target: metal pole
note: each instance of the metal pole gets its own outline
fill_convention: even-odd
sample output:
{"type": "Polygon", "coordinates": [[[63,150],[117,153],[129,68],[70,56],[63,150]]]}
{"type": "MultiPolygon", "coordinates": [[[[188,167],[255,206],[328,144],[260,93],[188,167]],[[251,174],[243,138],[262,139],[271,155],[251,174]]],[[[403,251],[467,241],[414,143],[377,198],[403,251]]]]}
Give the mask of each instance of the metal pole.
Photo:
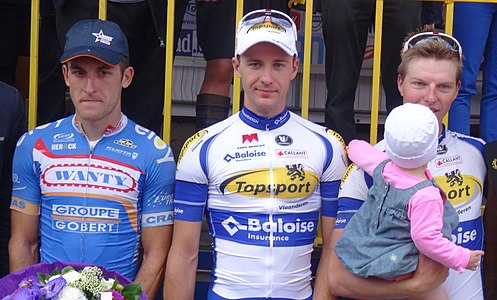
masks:
{"type": "MultiPolygon", "coordinates": [[[[232,112],[233,114],[239,111],[240,109],[240,92],[241,88],[240,79],[234,73],[233,82],[233,93],[232,97],[233,101],[232,106],[232,112]]],[[[244,0],[235,0],[236,2],[236,7],[235,28],[235,36],[238,23],[241,19],[243,16],[243,14],[244,0]]],[[[236,37],[235,39],[235,43],[236,43],[236,37]]],[[[235,44],[235,49],[236,49],[236,45],[235,44]]]]}
{"type": "Polygon", "coordinates": [[[302,79],[302,101],[301,116],[306,119],[308,119],[309,103],[310,91],[310,68],[311,62],[312,32],[313,0],[307,0],[306,3],[305,21],[304,40],[303,70],[302,79]]]}
{"type": "Polygon", "coordinates": [[[38,99],[37,95],[38,89],[38,71],[39,49],[39,22],[40,0],[32,0],[31,5],[31,20],[30,43],[30,58],[29,81],[29,91],[28,114],[28,129],[31,130],[35,128],[37,123],[37,103],[38,99]]]}
{"type": "Polygon", "coordinates": [[[382,34],[383,14],[383,0],[377,0],[376,3],[375,26],[374,39],[374,49],[373,72],[372,92],[371,115],[370,140],[370,144],[376,144],[377,140],[378,120],[379,101],[380,87],[380,79],[381,57],[382,34]]]}
{"type": "Polygon", "coordinates": [[[172,74],[173,70],[174,58],[173,54],[174,48],[174,26],[175,22],[174,20],[175,4],[175,0],[167,0],[167,24],[170,24],[170,26],[166,26],[166,44],[165,67],[164,101],[163,122],[163,139],[166,143],[170,143],[171,131],[171,123],[172,101],[172,83],[173,79],[172,74]]]}
{"type": "Polygon", "coordinates": [[[106,20],[107,18],[107,0],[99,0],[99,5],[98,18],[102,20],[106,20]]]}

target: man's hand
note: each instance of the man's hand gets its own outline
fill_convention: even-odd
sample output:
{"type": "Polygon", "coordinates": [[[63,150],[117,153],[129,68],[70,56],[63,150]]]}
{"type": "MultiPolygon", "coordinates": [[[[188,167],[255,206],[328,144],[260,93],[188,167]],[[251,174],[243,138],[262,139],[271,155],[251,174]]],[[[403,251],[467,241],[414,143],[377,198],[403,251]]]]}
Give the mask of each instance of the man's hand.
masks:
{"type": "Polygon", "coordinates": [[[418,266],[412,278],[406,280],[412,282],[411,288],[413,289],[411,295],[418,295],[426,293],[432,291],[442,284],[446,279],[449,275],[448,268],[433,260],[419,253],[419,259],[418,266]]]}

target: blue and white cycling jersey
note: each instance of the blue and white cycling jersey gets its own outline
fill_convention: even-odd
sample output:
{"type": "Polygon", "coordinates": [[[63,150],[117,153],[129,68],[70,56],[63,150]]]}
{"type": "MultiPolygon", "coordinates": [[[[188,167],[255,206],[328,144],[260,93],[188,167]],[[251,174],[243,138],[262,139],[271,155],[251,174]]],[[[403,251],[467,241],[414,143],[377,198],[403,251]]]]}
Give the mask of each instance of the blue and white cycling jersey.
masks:
{"type": "MultiPolygon", "coordinates": [[[[481,212],[481,208],[483,196],[483,187],[487,172],[483,154],[484,144],[483,140],[444,130],[439,140],[437,155],[428,165],[428,169],[437,183],[445,192],[449,201],[454,207],[459,216],[459,224],[452,234],[452,241],[458,245],[473,250],[481,250],[483,246],[483,239],[484,235],[481,212]]],[[[372,185],[372,178],[354,165],[351,165],[344,177],[339,195],[339,202],[338,213],[335,228],[344,228],[350,219],[367,197],[368,188],[372,185]]],[[[455,270],[451,269],[448,279],[443,283],[450,300],[483,300],[481,270],[474,271],[466,270],[460,274],[455,270]]],[[[376,147],[384,150],[384,142],[379,142],[376,147]]]]}
{"type": "Polygon", "coordinates": [[[25,134],[19,139],[15,153],[13,167],[13,188],[11,209],[27,214],[40,215],[40,227],[41,241],[40,254],[42,262],[52,262],[56,260],[93,263],[102,265],[110,270],[114,270],[131,279],[135,278],[138,268],[141,228],[168,225],[173,223],[173,201],[175,166],[171,148],[166,144],[153,132],[138,125],[123,115],[119,125],[114,128],[109,128],[102,138],[92,147],[73,116],[39,127],[25,134]]]}
{"type": "Polygon", "coordinates": [[[241,112],[192,136],[184,145],[178,163],[175,203],[175,219],[201,223],[205,207],[214,249],[214,263],[211,288],[214,293],[224,298],[234,299],[249,298],[271,298],[306,299],[312,295],[310,261],[320,210],[324,216],[335,217],[339,184],[347,165],[343,144],[340,136],[286,110],[272,119],[262,118],[243,108],[241,112]]]}

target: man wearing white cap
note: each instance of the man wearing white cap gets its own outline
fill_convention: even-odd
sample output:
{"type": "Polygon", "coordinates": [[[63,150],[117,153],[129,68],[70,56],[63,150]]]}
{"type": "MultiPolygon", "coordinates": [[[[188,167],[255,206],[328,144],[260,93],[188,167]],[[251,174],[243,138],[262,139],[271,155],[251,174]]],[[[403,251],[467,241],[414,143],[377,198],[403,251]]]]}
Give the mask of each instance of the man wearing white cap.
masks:
{"type": "MultiPolygon", "coordinates": [[[[237,45],[233,65],[236,75],[240,77],[245,94],[244,106],[240,112],[223,121],[197,133],[185,142],[179,158],[176,181],[174,237],[166,271],[165,294],[167,299],[193,299],[202,217],[206,213],[214,249],[214,262],[208,299],[311,299],[313,295],[311,284],[311,255],[320,214],[323,226],[323,244],[328,245],[334,224],[339,184],[347,165],[343,143],[339,135],[304,119],[289,111],[286,105],[287,91],[298,70],[298,62],[296,46],[297,36],[295,25],[287,15],[273,10],[258,10],[248,14],[240,21],[237,32],[237,45]]],[[[326,270],[329,252],[324,245],[313,298],[327,299],[326,270]]]]}

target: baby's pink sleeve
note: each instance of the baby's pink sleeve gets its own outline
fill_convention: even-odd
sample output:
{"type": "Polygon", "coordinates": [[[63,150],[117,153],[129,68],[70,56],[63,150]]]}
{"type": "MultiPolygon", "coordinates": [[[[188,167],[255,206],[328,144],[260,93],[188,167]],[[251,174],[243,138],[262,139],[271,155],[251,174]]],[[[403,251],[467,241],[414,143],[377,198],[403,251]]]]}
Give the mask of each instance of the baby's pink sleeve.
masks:
{"type": "Polygon", "coordinates": [[[419,251],[428,257],[448,267],[456,270],[461,273],[468,264],[470,256],[469,249],[456,245],[442,235],[443,219],[443,202],[439,195],[438,189],[434,187],[429,187],[418,191],[411,199],[409,203],[408,215],[411,223],[411,236],[415,244],[419,251]]]}
{"type": "Polygon", "coordinates": [[[383,152],[375,148],[367,142],[362,140],[352,140],[347,147],[347,151],[349,159],[366,172],[371,175],[376,167],[382,162],[389,157],[383,152]]]}

